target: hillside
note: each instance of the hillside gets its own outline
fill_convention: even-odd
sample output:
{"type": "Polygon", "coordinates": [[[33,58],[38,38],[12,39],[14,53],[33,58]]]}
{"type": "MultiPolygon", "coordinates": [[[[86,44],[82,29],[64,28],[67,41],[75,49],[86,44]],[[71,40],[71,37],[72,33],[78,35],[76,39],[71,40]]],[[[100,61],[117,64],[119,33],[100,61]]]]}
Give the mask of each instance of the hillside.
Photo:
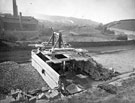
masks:
{"type": "Polygon", "coordinates": [[[106,24],[105,27],[110,27],[120,29],[132,31],[135,31],[135,19],[128,19],[124,20],[116,21],[106,24]]]}
{"type": "Polygon", "coordinates": [[[83,19],[71,17],[57,16],[42,15],[38,15],[37,17],[39,20],[39,21],[44,22],[48,23],[47,22],[51,24],[55,24],[59,23],[63,25],[70,26],[76,25],[81,26],[87,26],[85,25],[90,26],[97,26],[99,23],[86,19],[83,19]]]}
{"type": "Polygon", "coordinates": [[[48,28],[52,27],[54,31],[58,31],[67,32],[66,34],[70,34],[70,32],[74,32],[78,34],[90,34],[90,32],[94,33],[96,32],[97,34],[98,30],[94,29],[100,24],[98,23],[87,19],[83,19],[71,17],[57,16],[41,15],[40,15],[36,18],[39,18],[39,25],[42,27],[40,27],[42,30],[48,28]]]}
{"type": "Polygon", "coordinates": [[[50,36],[51,30],[49,34],[47,31],[49,31],[46,29],[52,27],[54,31],[58,32],[62,32],[62,33],[66,39],[66,41],[70,41],[74,40],[81,41],[87,41],[91,40],[90,41],[96,38],[96,42],[97,41],[100,39],[101,41],[103,37],[103,40],[107,38],[100,32],[102,31],[97,29],[97,27],[101,24],[87,19],[83,19],[71,17],[56,16],[40,15],[38,15],[40,16],[36,18],[40,18],[39,20],[39,24],[42,32],[42,36],[46,35],[50,36]],[[82,36],[84,37],[79,37],[82,36]]]}
{"type": "Polygon", "coordinates": [[[99,41],[110,40],[113,38],[107,35],[104,35],[100,29],[97,29],[101,24],[91,20],[85,19],[76,18],[72,17],[55,16],[43,15],[38,15],[37,19],[38,19],[39,22],[38,31],[28,32],[26,33],[25,31],[19,32],[21,31],[6,31],[5,34],[5,38],[7,38],[6,40],[10,37],[12,36],[16,41],[47,41],[48,39],[52,34],[52,29],[50,28],[53,28],[53,31],[58,32],[62,32],[63,36],[64,37],[66,41],[99,41]]]}

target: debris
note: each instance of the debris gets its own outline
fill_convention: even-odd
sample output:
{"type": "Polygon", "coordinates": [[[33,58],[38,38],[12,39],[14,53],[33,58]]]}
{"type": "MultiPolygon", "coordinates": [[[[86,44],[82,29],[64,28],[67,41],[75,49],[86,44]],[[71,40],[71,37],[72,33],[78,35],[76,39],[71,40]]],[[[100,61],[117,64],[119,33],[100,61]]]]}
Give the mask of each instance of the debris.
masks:
{"type": "Polygon", "coordinates": [[[117,87],[111,84],[102,84],[98,85],[98,88],[104,89],[105,91],[112,94],[116,94],[117,92],[117,87]]]}
{"type": "Polygon", "coordinates": [[[76,65],[80,66],[80,68],[84,68],[84,70],[87,74],[91,76],[91,78],[93,78],[95,80],[106,80],[111,79],[111,78],[119,75],[121,73],[115,72],[113,71],[115,70],[110,70],[103,67],[102,66],[102,65],[98,63],[94,60],[91,58],[85,63],[83,62],[76,65]]]}
{"type": "Polygon", "coordinates": [[[57,98],[59,96],[59,92],[56,90],[50,90],[50,91],[46,93],[46,97],[49,99],[57,98]]]}
{"type": "Polygon", "coordinates": [[[36,97],[35,96],[29,99],[29,103],[36,103],[36,97]]]}
{"type": "Polygon", "coordinates": [[[48,99],[45,94],[46,93],[42,93],[38,95],[38,99],[48,99]]]}
{"type": "Polygon", "coordinates": [[[122,86],[122,81],[117,81],[119,80],[109,83],[109,84],[119,87],[117,86],[122,86]]]}
{"type": "Polygon", "coordinates": [[[40,89],[35,89],[33,90],[28,92],[28,94],[33,95],[31,96],[36,96],[37,94],[42,93],[42,90],[40,89]]]}
{"type": "Polygon", "coordinates": [[[10,92],[7,88],[0,86],[0,94],[8,95],[10,92]]]}
{"type": "Polygon", "coordinates": [[[42,92],[46,92],[50,89],[47,87],[42,87],[41,90],[42,92]]]}
{"type": "Polygon", "coordinates": [[[19,92],[18,90],[17,92],[15,92],[11,94],[14,99],[16,100],[18,96],[19,92]]]}
{"type": "Polygon", "coordinates": [[[17,98],[18,101],[25,101],[25,97],[23,93],[21,92],[19,92],[17,98]]]}
{"type": "Polygon", "coordinates": [[[84,79],[82,78],[87,78],[88,76],[82,74],[78,74],[77,77],[81,78],[84,79]]]}
{"type": "Polygon", "coordinates": [[[70,83],[70,85],[66,87],[66,90],[71,94],[77,93],[82,91],[83,90],[76,85],[72,83],[71,85],[70,83]]]}

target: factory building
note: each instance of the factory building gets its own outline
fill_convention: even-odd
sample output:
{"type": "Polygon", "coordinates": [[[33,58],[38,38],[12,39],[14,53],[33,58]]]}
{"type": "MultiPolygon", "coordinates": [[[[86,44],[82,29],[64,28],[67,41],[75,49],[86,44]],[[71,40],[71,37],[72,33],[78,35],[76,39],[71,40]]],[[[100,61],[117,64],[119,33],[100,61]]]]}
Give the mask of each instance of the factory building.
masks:
{"type": "Polygon", "coordinates": [[[28,16],[22,16],[22,15],[21,11],[18,16],[18,8],[16,2],[16,0],[13,0],[13,15],[9,14],[0,14],[0,28],[1,30],[5,29],[3,30],[14,31],[36,31],[38,27],[38,19],[37,21],[34,17],[28,16]]]}

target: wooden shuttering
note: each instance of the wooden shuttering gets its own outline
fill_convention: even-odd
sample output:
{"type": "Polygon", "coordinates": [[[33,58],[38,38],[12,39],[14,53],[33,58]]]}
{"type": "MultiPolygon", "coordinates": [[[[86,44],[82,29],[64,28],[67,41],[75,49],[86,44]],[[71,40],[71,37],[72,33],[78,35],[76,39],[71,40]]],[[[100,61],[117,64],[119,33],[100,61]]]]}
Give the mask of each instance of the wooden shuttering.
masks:
{"type": "Polygon", "coordinates": [[[33,52],[32,55],[32,66],[36,67],[35,68],[36,70],[37,68],[37,70],[45,81],[49,86],[51,89],[52,89],[58,86],[59,76],[59,74],[45,62],[33,52]],[[42,70],[46,71],[44,72],[46,73],[42,73],[42,70]]]}
{"type": "MultiPolygon", "coordinates": [[[[55,64],[60,63],[62,63],[64,61],[68,61],[72,60],[79,61],[88,61],[90,57],[81,55],[76,53],[77,52],[64,52],[62,53],[61,54],[66,57],[64,58],[59,58],[61,59],[56,58],[52,58],[46,55],[45,56],[50,59],[46,61],[47,63],[52,62],[55,64]]],[[[56,53],[56,55],[57,55],[57,54],[56,53]]]]}

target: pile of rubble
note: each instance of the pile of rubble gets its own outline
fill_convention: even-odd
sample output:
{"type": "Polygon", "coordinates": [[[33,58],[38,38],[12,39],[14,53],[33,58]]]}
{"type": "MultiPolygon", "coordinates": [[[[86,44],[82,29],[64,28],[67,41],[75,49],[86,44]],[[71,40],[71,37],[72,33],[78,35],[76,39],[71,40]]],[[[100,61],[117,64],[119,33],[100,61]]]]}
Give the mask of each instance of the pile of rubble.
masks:
{"type": "Polygon", "coordinates": [[[8,93],[9,94],[5,96],[7,97],[0,100],[2,102],[8,103],[6,102],[15,103],[36,103],[36,101],[40,100],[44,100],[46,101],[58,98],[62,95],[58,92],[58,91],[54,89],[52,90],[45,88],[47,87],[43,87],[40,89],[35,89],[31,91],[25,92],[19,89],[14,90],[10,90],[12,91],[8,93]]]}
{"type": "Polygon", "coordinates": [[[111,84],[101,84],[97,86],[99,87],[98,88],[105,90],[107,92],[112,94],[116,94],[117,92],[117,87],[111,84]]]}
{"type": "Polygon", "coordinates": [[[89,75],[90,75],[93,80],[108,80],[112,78],[112,77],[116,77],[116,76],[120,75],[120,73],[113,70],[114,69],[111,70],[104,68],[101,64],[97,63],[94,59],[90,58],[89,60],[85,62],[81,61],[82,62],[76,62],[76,66],[79,68],[83,68],[82,72],[83,70],[85,72],[89,75]]]}

